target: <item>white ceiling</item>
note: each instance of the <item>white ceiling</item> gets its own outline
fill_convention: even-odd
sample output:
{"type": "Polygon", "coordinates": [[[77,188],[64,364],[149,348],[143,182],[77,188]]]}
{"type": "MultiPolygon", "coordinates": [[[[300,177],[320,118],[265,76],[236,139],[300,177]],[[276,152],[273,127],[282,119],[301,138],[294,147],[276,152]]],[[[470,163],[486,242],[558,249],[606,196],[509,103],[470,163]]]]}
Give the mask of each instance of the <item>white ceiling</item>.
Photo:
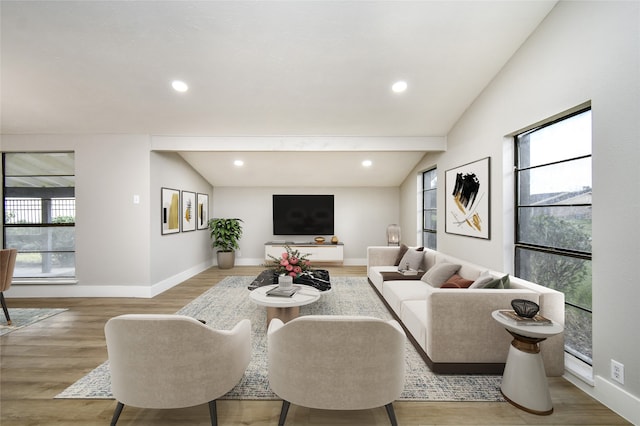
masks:
{"type": "MultiPolygon", "coordinates": [[[[69,133],[146,134],[156,136],[303,136],[309,144],[317,136],[414,137],[445,136],[467,108],[555,5],[555,1],[183,1],[1,1],[0,6],[1,30],[1,118],[2,134],[69,133]],[[408,81],[409,89],[403,94],[393,94],[389,86],[399,78],[408,81]],[[191,86],[187,93],[175,93],[169,85],[173,79],[182,79],[191,86]]],[[[280,152],[277,157],[283,164],[301,161],[330,166],[338,181],[360,186],[363,179],[373,186],[398,185],[427,150],[397,152],[393,137],[386,148],[370,150],[365,140],[350,152],[337,151],[310,159],[280,152]],[[350,161],[381,155],[367,173],[353,167],[350,161]]],[[[177,150],[214,185],[275,184],[264,171],[249,167],[240,176],[226,161],[241,151],[250,162],[271,161],[274,154],[250,153],[238,145],[238,149],[196,154],[177,150]]],[[[326,168],[307,168],[308,186],[334,186],[318,174],[326,168]]],[[[307,186],[303,175],[295,186],[307,186]]]]}

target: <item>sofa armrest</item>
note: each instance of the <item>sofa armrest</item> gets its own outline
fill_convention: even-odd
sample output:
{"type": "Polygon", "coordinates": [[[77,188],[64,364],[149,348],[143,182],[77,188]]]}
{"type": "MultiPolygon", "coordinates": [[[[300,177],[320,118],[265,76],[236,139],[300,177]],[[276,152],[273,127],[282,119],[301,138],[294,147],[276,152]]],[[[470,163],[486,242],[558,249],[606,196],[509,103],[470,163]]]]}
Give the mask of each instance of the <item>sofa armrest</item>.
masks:
{"type": "Polygon", "coordinates": [[[504,362],[511,339],[507,332],[490,316],[493,311],[501,309],[511,309],[510,303],[512,299],[520,298],[538,302],[538,293],[524,289],[428,289],[426,308],[426,352],[434,362],[483,362],[487,363],[504,362]]]}
{"type": "Polygon", "coordinates": [[[367,277],[369,274],[369,268],[373,266],[393,266],[397,257],[400,252],[400,246],[371,246],[367,248],[367,277]]]}

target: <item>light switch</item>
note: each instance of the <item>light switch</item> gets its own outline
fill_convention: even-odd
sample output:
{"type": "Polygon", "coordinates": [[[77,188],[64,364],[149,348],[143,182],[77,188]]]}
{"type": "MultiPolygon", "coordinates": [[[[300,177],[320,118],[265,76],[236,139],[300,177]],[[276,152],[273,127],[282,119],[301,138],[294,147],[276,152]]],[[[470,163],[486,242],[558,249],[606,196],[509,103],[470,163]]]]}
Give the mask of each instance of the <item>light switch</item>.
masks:
{"type": "Polygon", "coordinates": [[[133,195],[133,203],[135,204],[139,204],[140,202],[140,196],[138,195],[133,195]]]}

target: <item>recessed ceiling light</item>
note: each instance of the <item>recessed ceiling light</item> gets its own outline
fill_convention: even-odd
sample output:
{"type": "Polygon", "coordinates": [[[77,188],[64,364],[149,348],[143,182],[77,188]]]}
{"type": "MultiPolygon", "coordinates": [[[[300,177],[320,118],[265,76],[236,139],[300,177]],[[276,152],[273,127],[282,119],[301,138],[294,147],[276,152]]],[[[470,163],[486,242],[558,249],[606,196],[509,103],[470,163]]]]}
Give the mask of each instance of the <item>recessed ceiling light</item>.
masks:
{"type": "Polygon", "coordinates": [[[244,161],[240,160],[235,160],[234,163],[235,166],[240,167],[244,165],[244,161]]]}
{"type": "Polygon", "coordinates": [[[407,81],[396,81],[392,86],[392,88],[393,92],[398,93],[400,93],[405,92],[408,86],[406,82],[407,81]]]}
{"type": "Polygon", "coordinates": [[[178,80],[174,80],[171,84],[174,90],[178,91],[179,92],[185,92],[188,90],[188,86],[185,82],[178,80]]]}
{"type": "Polygon", "coordinates": [[[372,165],[372,161],[370,160],[366,160],[362,161],[362,166],[365,167],[370,167],[372,165]]]}

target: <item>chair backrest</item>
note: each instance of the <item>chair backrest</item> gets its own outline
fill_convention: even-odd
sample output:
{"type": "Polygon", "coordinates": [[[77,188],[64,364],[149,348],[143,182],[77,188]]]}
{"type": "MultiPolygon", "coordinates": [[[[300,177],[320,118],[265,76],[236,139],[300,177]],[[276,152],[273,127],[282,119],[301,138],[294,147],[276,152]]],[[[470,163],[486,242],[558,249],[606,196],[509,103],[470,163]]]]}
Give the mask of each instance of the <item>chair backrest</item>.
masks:
{"type": "Polygon", "coordinates": [[[251,354],[251,325],[248,319],[241,320],[232,330],[226,331],[215,330],[190,317],[178,315],[129,314],[112,318],[105,324],[105,331],[111,375],[112,391],[116,399],[126,405],[148,408],[177,408],[193,406],[214,400],[228,392],[240,381],[249,362],[251,354]]]}
{"type": "Polygon", "coordinates": [[[353,316],[320,316],[301,316],[285,324],[277,319],[271,321],[268,333],[269,382],[272,389],[278,396],[294,404],[321,409],[366,409],[383,406],[397,399],[404,388],[405,370],[405,352],[406,336],[398,323],[371,317],[353,316]]]}
{"type": "Polygon", "coordinates": [[[0,292],[4,292],[10,288],[12,282],[15,265],[17,254],[17,249],[0,249],[0,292]]]}

